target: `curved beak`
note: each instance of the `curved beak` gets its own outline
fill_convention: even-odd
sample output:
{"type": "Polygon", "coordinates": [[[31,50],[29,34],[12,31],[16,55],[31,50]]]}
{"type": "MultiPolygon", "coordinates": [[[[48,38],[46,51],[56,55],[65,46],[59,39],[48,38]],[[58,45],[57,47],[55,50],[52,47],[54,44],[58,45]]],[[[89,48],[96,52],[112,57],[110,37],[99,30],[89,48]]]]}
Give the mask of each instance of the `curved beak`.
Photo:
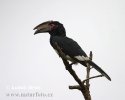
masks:
{"type": "Polygon", "coordinates": [[[50,22],[45,22],[43,23],[38,25],[33,29],[36,30],[34,34],[35,36],[35,34],[48,32],[51,30],[49,23],[50,22]]]}

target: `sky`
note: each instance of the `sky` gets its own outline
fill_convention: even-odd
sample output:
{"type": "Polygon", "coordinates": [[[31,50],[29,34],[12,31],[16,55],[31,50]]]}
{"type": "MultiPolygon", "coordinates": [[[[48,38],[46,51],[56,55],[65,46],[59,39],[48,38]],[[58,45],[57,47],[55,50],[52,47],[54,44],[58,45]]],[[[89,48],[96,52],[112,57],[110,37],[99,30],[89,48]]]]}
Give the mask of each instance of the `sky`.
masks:
{"type": "MultiPolygon", "coordinates": [[[[105,77],[94,79],[90,81],[90,89],[92,100],[121,100],[125,99],[124,92],[125,94],[125,77],[124,79],[125,73],[125,34],[125,0],[9,0],[0,0],[0,58],[0,100],[61,100],[68,99],[77,100],[75,99],[83,100],[82,94],[77,90],[69,90],[68,87],[70,85],[75,85],[77,84],[69,73],[66,71],[61,59],[58,56],[52,48],[49,43],[50,34],[40,34],[33,36],[34,32],[33,28],[37,25],[45,21],[51,20],[55,20],[61,22],[64,26],[66,28],[67,36],[77,41],[79,44],[88,55],[91,50],[93,53],[93,61],[97,63],[101,68],[107,72],[112,79],[112,82],[108,81],[105,77]],[[28,97],[24,96],[16,96],[20,94],[20,93],[24,94],[29,93],[33,93],[42,94],[42,96],[33,97],[31,96],[28,97]]],[[[85,79],[86,73],[85,67],[80,65],[72,66],[81,79],[85,79]]],[[[91,76],[100,74],[96,70],[92,69],[91,76]]]]}

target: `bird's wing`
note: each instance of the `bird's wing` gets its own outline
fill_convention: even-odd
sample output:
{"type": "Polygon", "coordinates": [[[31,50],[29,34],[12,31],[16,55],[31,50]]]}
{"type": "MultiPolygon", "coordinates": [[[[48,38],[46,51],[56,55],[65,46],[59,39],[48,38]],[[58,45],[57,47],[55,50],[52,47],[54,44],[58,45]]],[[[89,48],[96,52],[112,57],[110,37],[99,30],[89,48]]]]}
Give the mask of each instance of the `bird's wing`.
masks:
{"type": "Polygon", "coordinates": [[[70,38],[66,37],[62,37],[54,36],[52,40],[53,41],[50,41],[52,46],[54,46],[54,42],[55,44],[56,42],[61,49],[64,54],[70,56],[70,57],[81,56],[87,57],[87,55],[86,54],[78,44],[77,42],[70,38]]]}
{"type": "Polygon", "coordinates": [[[55,47],[54,46],[54,45],[56,42],[61,49],[64,54],[70,56],[72,58],[78,59],[77,60],[78,62],[85,66],[86,66],[84,61],[86,60],[90,65],[91,65],[98,71],[103,75],[109,80],[111,81],[111,79],[108,75],[108,74],[103,71],[100,67],[88,58],[86,54],[78,44],[78,43],[71,39],[67,37],[53,37],[52,41],[50,42],[51,44],[54,48],[55,49],[57,48],[55,47]]]}

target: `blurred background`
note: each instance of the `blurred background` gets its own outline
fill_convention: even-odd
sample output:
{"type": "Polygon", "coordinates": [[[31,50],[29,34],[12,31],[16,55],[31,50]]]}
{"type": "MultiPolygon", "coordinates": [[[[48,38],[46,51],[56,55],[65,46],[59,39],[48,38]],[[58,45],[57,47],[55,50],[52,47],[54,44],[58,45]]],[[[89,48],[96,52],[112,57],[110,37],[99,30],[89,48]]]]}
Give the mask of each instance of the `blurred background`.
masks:
{"type": "MultiPolygon", "coordinates": [[[[88,55],[91,50],[94,55],[93,60],[105,70],[113,80],[110,82],[104,77],[95,79],[90,81],[91,87],[90,85],[92,100],[123,100],[125,97],[124,95],[125,91],[125,77],[124,79],[125,73],[125,27],[125,0],[9,0],[0,0],[0,58],[0,99],[3,100],[45,100],[61,100],[68,99],[77,100],[75,99],[83,100],[83,96],[79,91],[75,90],[69,90],[68,87],[70,85],[75,85],[77,84],[69,73],[66,71],[61,59],[60,60],[58,56],[50,45],[49,42],[50,34],[41,34],[33,36],[34,32],[33,28],[37,25],[45,21],[51,20],[55,20],[61,22],[64,26],[66,28],[67,36],[72,38],[78,42],[83,49],[88,55]],[[35,97],[30,96],[28,97],[23,96],[23,97],[17,95],[21,93],[39,93],[46,94],[48,96],[35,97]],[[48,95],[53,95],[49,97],[48,95]]],[[[85,79],[86,73],[85,67],[78,65],[73,67],[76,71],[81,79],[85,79]]],[[[100,74],[92,68],[91,76],[100,74]]]]}

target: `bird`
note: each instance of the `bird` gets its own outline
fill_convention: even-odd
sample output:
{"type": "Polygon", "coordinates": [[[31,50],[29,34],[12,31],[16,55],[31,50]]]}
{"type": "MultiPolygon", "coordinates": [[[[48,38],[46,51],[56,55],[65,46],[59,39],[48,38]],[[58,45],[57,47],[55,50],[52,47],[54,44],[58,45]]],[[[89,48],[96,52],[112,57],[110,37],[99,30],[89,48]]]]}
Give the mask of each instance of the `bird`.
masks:
{"type": "Polygon", "coordinates": [[[58,43],[57,44],[63,53],[65,57],[63,58],[67,61],[69,61],[73,64],[75,64],[79,63],[84,66],[87,67],[87,63],[89,64],[104,76],[110,81],[111,81],[111,79],[107,73],[100,67],[90,59],[78,43],[74,40],[73,39],[66,36],[66,31],[63,24],[58,21],[49,20],[51,21],[46,21],[36,26],[34,29],[35,30],[34,35],[38,34],[39,33],[49,33],[50,35],[50,43],[53,48],[57,53],[59,56],[59,50],[58,52],[56,45],[54,44],[58,43]]]}

